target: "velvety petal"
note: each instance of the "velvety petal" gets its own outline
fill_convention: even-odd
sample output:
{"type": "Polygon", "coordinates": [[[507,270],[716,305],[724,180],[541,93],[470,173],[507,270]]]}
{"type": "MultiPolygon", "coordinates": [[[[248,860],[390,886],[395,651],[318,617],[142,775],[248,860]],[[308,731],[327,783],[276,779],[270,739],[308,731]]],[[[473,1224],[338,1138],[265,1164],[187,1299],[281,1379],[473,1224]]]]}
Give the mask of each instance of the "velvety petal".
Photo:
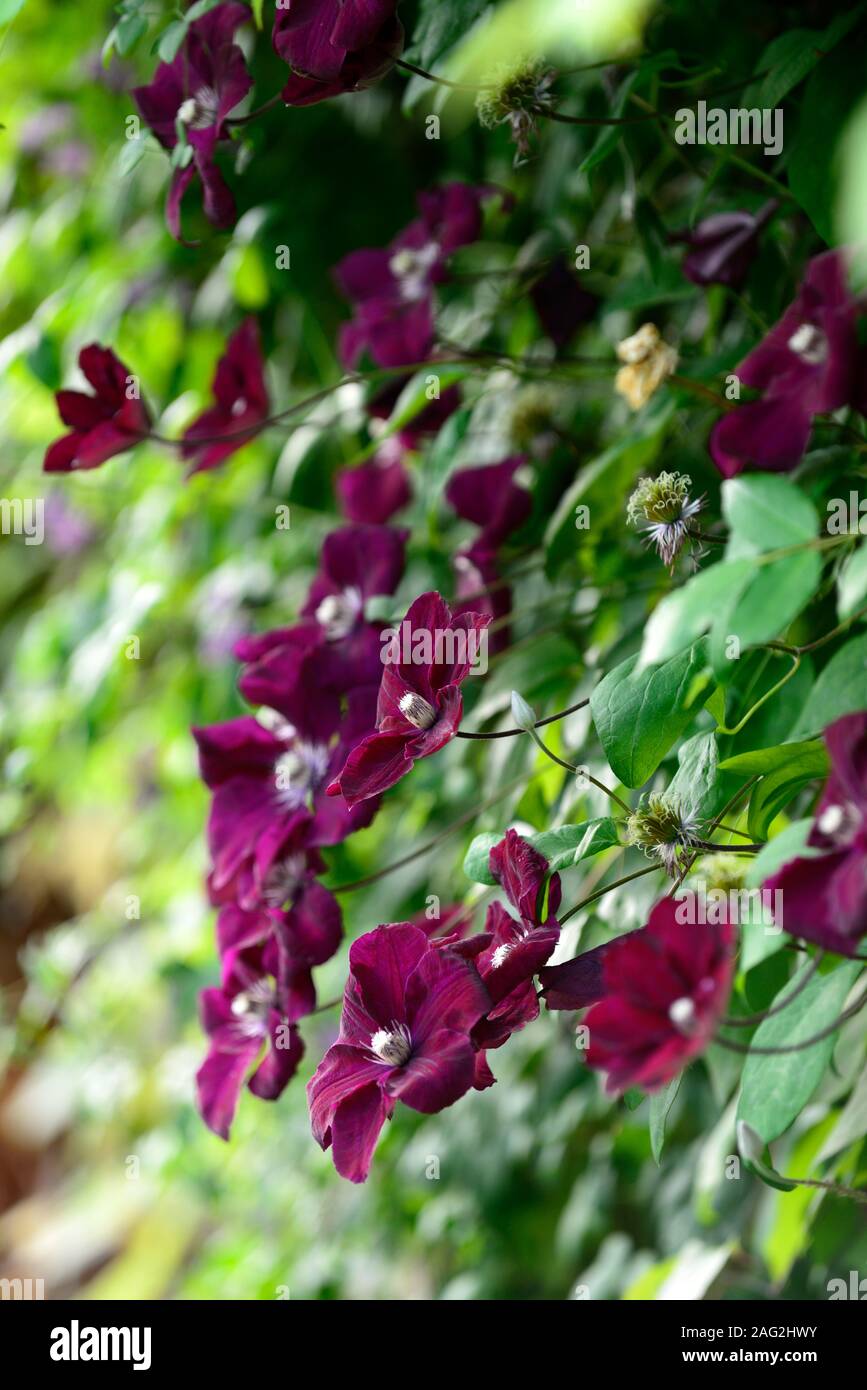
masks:
{"type": "MultiPolygon", "coordinates": [[[[499,843],[492,847],[489,857],[490,871],[522,918],[527,922],[538,923],[541,893],[548,874],[549,861],[514,830],[510,829],[499,843]]],[[[548,898],[549,915],[554,917],[560,902],[560,876],[556,874],[551,877],[548,898]]]]}
{"type": "Polygon", "coordinates": [[[241,1088],[247,1073],[261,1047],[261,1038],[250,1039],[244,1050],[229,1052],[212,1047],[196,1076],[196,1083],[200,1110],[207,1126],[221,1138],[227,1141],[236,1109],[241,1088]]]}
{"type": "Polygon", "coordinates": [[[383,1125],[391,1113],[391,1106],[378,1085],[372,1084],[359,1090],[342,1102],[335,1115],[331,1130],[335,1167],[340,1175],[355,1183],[366,1181],[375,1147],[383,1125]]]}
{"type": "Polygon", "coordinates": [[[349,1098],[372,1083],[378,1086],[388,1069],[382,1062],[362,1048],[337,1042],[329,1048],[316,1070],[307,1087],[313,1135],[322,1148],[327,1148],[331,1141],[331,1128],[336,1111],[349,1098]]]}
{"type": "Polygon", "coordinates": [[[388,1029],[393,1023],[406,1023],[408,1016],[405,994],[409,977],[429,951],[428,939],[424,932],[408,923],[380,926],[356,940],[350,949],[350,972],[357,984],[369,1016],[382,1028],[388,1029]]]}
{"type": "Polygon", "coordinates": [[[746,403],[727,413],[715,426],[710,439],[710,451],[715,464],[724,477],[732,477],[751,467],[769,471],[789,471],[799,463],[806,449],[813,421],[800,396],[787,397],[746,403]]]}
{"type": "Polygon", "coordinates": [[[349,807],[355,807],[358,803],[380,794],[394,785],[411,770],[412,762],[406,755],[409,736],[374,733],[367,738],[350,753],[339,775],[326,789],[329,796],[343,796],[349,807]]]}
{"type": "Polygon", "coordinates": [[[248,1082],[248,1089],[261,1099],[276,1100],[281,1094],[296,1072],[304,1054],[304,1045],[297,1028],[285,1022],[277,1012],[272,1010],[269,1017],[268,1032],[270,1043],[264,1058],[248,1082]]]}
{"type": "Polygon", "coordinates": [[[414,1048],[412,1057],[406,1065],[391,1071],[385,1084],[387,1094],[423,1114],[436,1113],[455,1102],[474,1085],[476,1053],[466,1033],[443,1028],[428,1035],[414,1048]]]}
{"type": "Polygon", "coordinates": [[[403,463],[397,460],[385,463],[375,459],[358,466],[341,470],[337,473],[335,483],[338,498],[344,514],[353,522],[384,524],[411,501],[410,475],[403,463]]]}
{"type": "Polygon", "coordinates": [[[599,302],[597,296],[584,289],[563,256],[557,256],[546,271],[533,285],[530,296],[543,330],[559,351],[565,349],[573,339],[578,329],[594,318],[599,302]]]}
{"type": "MultiPolygon", "coordinates": [[[[406,979],[405,994],[405,1014],[393,1018],[405,1017],[410,1027],[414,1049],[430,1034],[444,1028],[467,1034],[480,1017],[490,1008],[490,997],[475,965],[447,949],[436,950],[428,947],[406,979]]],[[[426,943],[428,937],[422,932],[426,943]]]]}

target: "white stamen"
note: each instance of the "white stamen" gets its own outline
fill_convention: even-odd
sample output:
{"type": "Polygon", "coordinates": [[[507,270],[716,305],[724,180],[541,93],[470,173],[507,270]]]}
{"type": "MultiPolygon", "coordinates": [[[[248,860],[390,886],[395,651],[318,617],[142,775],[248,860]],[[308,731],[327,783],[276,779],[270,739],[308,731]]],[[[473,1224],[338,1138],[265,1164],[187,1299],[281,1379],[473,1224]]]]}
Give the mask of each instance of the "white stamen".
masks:
{"type": "Polygon", "coordinates": [[[437,716],[434,708],[421,696],[413,692],[408,692],[399,700],[399,709],[408,722],[422,730],[430,729],[436,721],[437,716]]]}
{"type": "Polygon", "coordinates": [[[219,108],[219,96],[213,87],[203,86],[192,96],[186,99],[178,109],[177,119],[189,128],[200,130],[215,125],[219,108]]]}
{"type": "Polygon", "coordinates": [[[297,740],[292,747],[278,758],[274,766],[274,776],[278,799],[286,808],[293,809],[305,803],[309,794],[317,789],[327,770],[329,756],[327,748],[297,740]]]}
{"type": "Polygon", "coordinates": [[[669,1018],[679,1032],[688,1033],[692,1030],[695,1020],[695,1006],[693,1000],[687,996],[674,1000],[669,1009],[669,1018]]]}
{"type": "Polygon", "coordinates": [[[306,866],[303,854],[294,854],[272,866],[264,882],[262,893],[263,899],[269,906],[278,907],[294,896],[303,879],[306,866]]]}
{"type": "Polygon", "coordinates": [[[492,957],[491,964],[492,969],[497,969],[502,965],[512,949],[509,944],[504,943],[497,947],[492,957]]]}
{"type": "Polygon", "coordinates": [[[376,1056],[389,1065],[402,1067],[409,1059],[412,1052],[412,1041],[408,1030],[404,1024],[392,1023],[390,1029],[381,1029],[372,1035],[370,1048],[376,1056]]]}
{"type": "Polygon", "coordinates": [[[239,417],[248,409],[248,401],[243,397],[239,397],[233,404],[231,410],[233,417],[239,417]]]}
{"type": "Polygon", "coordinates": [[[824,810],[818,821],[818,829],[824,834],[832,836],[838,832],[845,820],[845,812],[843,807],[839,805],[831,805],[824,810]]]}
{"type": "Polygon", "coordinates": [[[363,597],[358,587],[352,586],[337,594],[327,595],[319,604],[315,613],[316,620],[323,629],[328,641],[337,641],[347,636],[353,629],[363,608],[363,597]]]}
{"type": "Polygon", "coordinates": [[[394,254],[389,263],[389,268],[400,284],[401,297],[407,301],[415,301],[423,298],[428,289],[429,272],[441,254],[439,244],[432,242],[418,249],[403,248],[394,254]]]}
{"type": "Polygon", "coordinates": [[[828,340],[822,330],[811,324],[803,323],[788,340],[788,348],[810,365],[819,365],[826,359],[828,351],[828,340]]]}

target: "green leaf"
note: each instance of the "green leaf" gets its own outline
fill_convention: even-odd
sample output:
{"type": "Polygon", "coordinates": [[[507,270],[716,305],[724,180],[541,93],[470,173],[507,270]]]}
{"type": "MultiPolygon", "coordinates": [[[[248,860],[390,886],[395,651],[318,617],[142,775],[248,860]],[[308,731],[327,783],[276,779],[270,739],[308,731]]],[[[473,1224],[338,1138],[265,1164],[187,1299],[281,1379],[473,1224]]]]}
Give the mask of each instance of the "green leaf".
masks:
{"type": "Polygon", "coordinates": [[[863,75],[865,59],[865,35],[859,34],[852,38],[839,57],[824,58],[809,78],[801,106],[797,140],[787,167],[789,187],[823,239],[830,244],[834,241],[833,212],[837,198],[837,163],[835,155],[840,136],[863,93],[863,75]]]}
{"type": "Polygon", "coordinates": [[[756,72],[765,74],[762,79],[752,84],[744,94],[741,104],[747,108],[773,109],[807,77],[821,59],[828,54],[854,26],[865,8],[861,3],[845,14],[838,15],[824,31],[806,28],[789,30],[775,38],[763,51],[756,65],[756,72]]]}
{"type": "Polygon", "coordinates": [[[748,819],[748,831],[754,840],[764,840],[774,819],[805,785],[828,774],[829,761],[824,743],[789,744],[778,752],[789,751],[789,757],[761,778],[751,797],[748,819]]]}
{"type": "Polygon", "coordinates": [[[619,844],[617,828],[612,818],[604,817],[577,824],[563,826],[528,837],[534,848],[548,859],[550,872],[562,871],[584,860],[619,844]]]}
{"type": "Polygon", "coordinates": [[[670,792],[677,795],[691,807],[697,815],[703,818],[713,817],[722,807],[737,787],[736,779],[721,772],[718,760],[718,750],[716,736],[712,731],[695,735],[684,742],[678,752],[678,768],[669,788],[670,792]]]}
{"type": "Polygon", "coordinates": [[[173,22],[167,27],[160,36],[156,46],[157,54],[163,62],[171,63],[177,54],[187,34],[188,18],[173,22]]]}
{"type": "Polygon", "coordinates": [[[862,1138],[867,1134],[867,1068],[861,1074],[832,1132],[826,1140],[818,1156],[817,1162],[825,1161],[862,1138]]]}
{"type": "Polygon", "coordinates": [[[635,655],[607,674],[592,693],[590,703],[595,728],[612,771],[624,785],[634,788],[643,784],[656,769],[710,694],[710,677],[706,670],[705,643],[695,643],[688,651],[656,667],[638,670],[635,655]]]}
{"type": "Polygon", "coordinates": [[[813,597],[821,575],[821,560],[815,552],[806,551],[787,556],[762,566],[730,600],[714,618],[709,647],[712,666],[718,679],[724,684],[734,675],[735,665],[729,654],[731,639],[737,638],[739,652],[780,635],[813,597]]]}
{"type": "Polygon", "coordinates": [[[464,872],[471,881],[495,887],[497,881],[490,871],[489,862],[490,851],[503,837],[502,832],[482,832],[474,837],[466,853],[463,865],[464,872]]]}
{"type": "Polygon", "coordinates": [[[851,640],[834,655],[818,677],[795,728],[794,734],[814,734],[820,732],[843,715],[864,710],[867,706],[867,633],[851,640]]]}
{"type": "MultiPolygon", "coordinates": [[[[476,21],[489,7],[489,0],[423,0],[412,33],[413,41],[405,56],[410,61],[427,71],[441,71],[443,58],[465,36],[476,21]]],[[[414,75],[407,85],[404,95],[404,109],[409,110],[424,97],[431,98],[431,83],[426,79],[414,75]]]]}
{"type": "Polygon", "coordinates": [[[135,138],[124,141],[118,161],[118,172],[121,177],[127,176],[134,171],[143,158],[150,146],[149,137],[142,135],[135,138]]]}
{"type": "Polygon", "coordinates": [[[789,480],[770,473],[757,473],[737,477],[724,482],[721,491],[723,513],[730,527],[730,536],[726,551],[726,559],[735,559],[745,555],[757,555],[809,541],[818,535],[819,518],[811,501],[789,480]]]}
{"type": "Polygon", "coordinates": [[[649,1118],[649,1130],[652,1155],[658,1167],[664,1147],[665,1130],[667,1119],[681,1084],[682,1073],[676,1076],[666,1087],[650,1095],[649,1118]]]}
{"type": "Polygon", "coordinates": [[[0,24],[7,23],[14,19],[23,8],[27,0],[0,0],[0,24]]]}
{"type": "Polygon", "coordinates": [[[758,888],[786,863],[797,857],[815,855],[818,851],[809,849],[807,842],[813,823],[812,819],[806,818],[789,825],[764,846],[750,863],[745,876],[745,884],[747,888],[758,888]]]}
{"type": "Polygon", "coordinates": [[[681,651],[709,628],[721,603],[741,591],[755,572],[753,561],[745,558],[737,561],[717,563],[693,576],[679,588],[661,600],[652,614],[645,630],[640,660],[641,667],[658,663],[681,651]]]}
{"type": "Polygon", "coordinates": [[[143,35],[147,32],[148,22],[146,18],[136,13],[129,13],[120,19],[114,29],[114,45],[118,53],[123,56],[129,53],[143,35]]]}
{"type": "Polygon", "coordinates": [[[806,742],[786,744],[780,746],[753,750],[730,757],[720,762],[720,769],[744,774],[748,776],[755,774],[763,775],[775,771],[803,754],[809,754],[818,758],[820,753],[824,755],[824,771],[828,771],[829,763],[826,749],[822,741],[817,739],[806,742]]]}
{"type": "MultiPolygon", "coordinates": [[[[748,1054],[744,1068],[737,1118],[747,1123],[765,1143],[770,1143],[784,1132],[798,1115],[820,1082],[834,1049],[837,1033],[833,1033],[803,1050],[775,1055],[748,1054]]],[[[790,1046],[819,1033],[837,1018],[862,967],[856,962],[846,962],[825,975],[815,974],[785,1008],[761,1022],[750,1044],[756,1047],[790,1046]]],[[[804,974],[813,968],[807,960],[799,972],[786,984],[775,999],[775,1005],[794,993],[804,974]]]]}
{"type": "Polygon", "coordinates": [[[850,617],[866,604],[867,598],[867,545],[861,545],[851,556],[840,571],[838,578],[838,613],[841,621],[850,617]]]}

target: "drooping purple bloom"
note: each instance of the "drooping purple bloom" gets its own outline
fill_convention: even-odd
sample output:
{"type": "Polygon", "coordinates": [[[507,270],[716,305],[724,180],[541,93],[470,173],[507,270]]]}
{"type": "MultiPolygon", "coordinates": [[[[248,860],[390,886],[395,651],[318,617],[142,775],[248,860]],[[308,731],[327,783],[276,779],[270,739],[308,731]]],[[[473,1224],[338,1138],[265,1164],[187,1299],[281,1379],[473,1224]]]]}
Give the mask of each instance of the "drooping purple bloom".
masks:
{"type": "Polygon", "coordinates": [[[858,943],[867,933],[867,714],[855,713],[842,717],[824,731],[832,766],[808,841],[812,854],[789,861],[763,885],[773,893],[780,889],[784,913],[780,924],[789,932],[847,957],[858,953],[858,943]]]}
{"type": "Polygon", "coordinates": [[[605,957],[614,944],[636,934],[631,932],[582,953],[573,959],[554,966],[546,966],[540,973],[541,994],[549,1010],[580,1010],[597,1002],[605,996],[604,967],[605,957]]]}
{"type": "Polygon", "coordinates": [[[354,367],[366,350],[377,365],[390,368],[426,361],[434,341],[434,288],[446,278],[446,261],[455,250],[478,239],[482,226],[481,206],[491,189],[454,183],[418,195],[419,216],[385,249],[366,248],[351,253],[339,263],[334,272],[339,289],[355,308],[355,319],[341,330],[340,351],[344,366],[354,367]]]}
{"type": "Polygon", "coordinates": [[[358,523],[385,524],[411,501],[411,490],[409,473],[403,461],[405,449],[399,435],[385,441],[373,458],[355,467],[340,470],[336,476],[335,485],[342,511],[350,521],[358,523]]]}
{"type": "Polygon", "coordinates": [[[425,931],[409,923],[380,926],[353,943],[338,1041],[328,1050],[308,1086],[313,1135],[323,1149],[331,1148],[338,1173],[356,1183],[366,1179],[379,1133],[399,1101],[424,1114],[437,1113],[463,1096],[473,1086],[476,1055],[469,1033],[490,1006],[490,998],[474,966],[450,950],[432,946],[425,931]]]}
{"type": "Polygon", "coordinates": [[[241,48],[233,42],[235,31],[252,17],[246,5],[227,0],[190,24],[181,48],[171,63],[160,63],[151,84],[132,90],[141,114],[164,149],[175,151],[181,129],[191,155],[173,171],[167,203],[167,223],[174,238],[181,240],[181,202],[197,173],[202,182],[204,210],[210,222],[219,228],[232,227],[236,215],[234,199],[215,161],[217,144],[228,135],[226,120],[253,86],[241,48]]]}
{"type": "Polygon", "coordinates": [[[379,804],[374,799],[355,810],[325,795],[325,788],[343,765],[349,752],[373,725],[376,687],[362,687],[349,693],[344,713],[337,702],[323,700],[315,680],[315,666],[300,664],[301,683],[292,701],[297,720],[292,725],[274,710],[267,729],[256,718],[244,717],[193,731],[198,744],[202,777],[214,794],[207,832],[213,865],[209,883],[212,902],[236,902],[248,911],[284,900],[288,873],[300,852],[316,846],[335,844],[371,822],[379,804]]]}
{"type": "Polygon", "coordinates": [[[215,404],[207,409],[188,427],[183,436],[182,458],[192,461],[190,474],[215,468],[256,437],[268,415],[269,399],[264,377],[264,364],[258,327],[255,319],[247,318],[228,340],[225,351],[218,363],[212,385],[215,404]]]}
{"type": "Polygon", "coordinates": [[[710,439],[710,453],[723,476],[732,477],[750,467],[770,471],[787,471],[797,466],[806,449],[815,414],[835,410],[850,401],[857,388],[857,305],[847,288],[844,256],[838,251],[830,251],[812,259],[795,301],[759,346],[735,370],[742,384],[763,392],[760,400],[746,403],[727,413],[715,426],[710,439]]]}
{"type": "Polygon", "coordinates": [[[131,448],[148,435],[151,423],[149,413],[141,398],[137,379],[110,349],[93,344],[82,350],[78,358],[80,368],[93,390],[93,395],[74,390],[62,390],[56,393],[56,400],[61,419],[70,428],[70,432],[52,444],[46,452],[43,467],[45,472],[69,472],[95,468],[114,456],[131,448]]]}
{"type": "Polygon", "coordinates": [[[287,1019],[276,980],[277,948],[272,938],[264,945],[228,951],[224,959],[222,987],[205,989],[201,996],[202,1023],[210,1041],[209,1052],[196,1077],[200,1109],[207,1125],[219,1136],[227,1140],[245,1078],[250,1091],[262,1099],[276,1100],[295,1073],[305,1050],[297,1028],[287,1019]],[[249,1074],[266,1046],[265,1054],[253,1072],[249,1074]]]}
{"type": "Polygon", "coordinates": [[[315,682],[324,708],[333,709],[336,697],[362,685],[378,685],[382,675],[381,636],[384,624],[365,620],[365,603],[371,596],[392,594],[403,576],[407,531],[375,525],[349,525],[332,531],[323,542],[318,571],[312,582],[302,612],[305,622],[240,641],[235,652],[247,664],[238,686],[250,704],[269,706],[295,724],[298,699],[309,700],[306,682],[315,682]],[[299,665],[303,661],[308,667],[302,683],[299,665]]]}
{"type": "Polygon", "coordinates": [[[735,289],[743,283],[757,250],[759,234],[779,205],[777,199],[772,199],[755,214],[740,210],[710,215],[699,222],[689,231],[677,234],[671,239],[683,242],[689,248],[682,265],[683,272],[695,285],[721,284],[735,289]]]}
{"type": "Polygon", "coordinates": [[[569,345],[579,328],[590,322],[595,315],[599,302],[597,296],[585,289],[562,256],[557,256],[539,279],[532,286],[530,297],[545,334],[550,338],[559,353],[569,345]]]}
{"type": "Polygon", "coordinates": [[[404,32],[396,14],[398,0],[286,0],[276,11],[273,33],[274,50],[293,70],[281,94],[283,101],[290,105],[306,105],[372,84],[387,72],[403,48],[404,32]]]}
{"type": "Polygon", "coordinates": [[[416,599],[381,653],[385,663],[377,704],[376,730],[353,748],[341,770],[328,787],[328,796],[342,796],[351,808],[390,788],[411,770],[415,761],[439,750],[456,735],[463,709],[460,687],[479,658],[489,618],[472,612],[454,617],[439,593],[427,592],[416,599]]]}
{"type": "Polygon", "coordinates": [[[477,938],[470,938],[476,966],[494,1005],[472,1031],[473,1041],[479,1051],[475,1085],[480,1089],[494,1083],[484,1052],[502,1046],[511,1035],[539,1016],[539,1006],[533,979],[544,966],[558,943],[560,931],[556,916],[561,896],[559,874],[548,875],[548,861],[513,829],[490,852],[490,868],[517,914],[517,919],[498,903],[490,904],[485,925],[487,944],[479,951],[477,938]]]}
{"type": "Polygon", "coordinates": [[[446,488],[446,499],[460,517],[480,526],[480,532],[471,545],[458,551],[454,558],[454,567],[457,580],[455,614],[473,611],[486,615],[496,626],[490,635],[490,652],[495,653],[506,648],[511,640],[510,628],[506,621],[511,611],[512,595],[510,586],[503,582],[498,550],[510,534],[524,524],[530,514],[532,503],[529,492],[514,481],[515,474],[525,462],[524,456],[515,456],[494,464],[460,469],[453,473],[446,488]]]}

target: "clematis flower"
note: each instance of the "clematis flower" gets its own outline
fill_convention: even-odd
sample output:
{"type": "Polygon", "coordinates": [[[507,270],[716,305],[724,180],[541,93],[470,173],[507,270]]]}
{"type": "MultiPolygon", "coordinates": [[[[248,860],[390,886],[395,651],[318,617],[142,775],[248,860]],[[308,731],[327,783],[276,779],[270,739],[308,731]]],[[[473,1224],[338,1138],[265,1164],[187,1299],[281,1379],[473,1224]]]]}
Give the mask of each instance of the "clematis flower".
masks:
{"type": "Polygon", "coordinates": [[[558,873],[548,878],[548,861],[511,828],[503,839],[490,850],[489,867],[518,915],[517,920],[499,902],[489,905],[485,928],[488,943],[478,951],[478,938],[472,938],[475,964],[494,1005],[472,1030],[472,1039],[478,1050],[475,1085],[479,1090],[494,1083],[485,1055],[487,1050],[501,1047],[513,1033],[538,1017],[539,1007],[533,980],[548,960],[558,943],[560,930],[556,915],[562,893],[558,873]],[[547,910],[542,921],[542,897],[547,879],[547,910]]]}
{"type": "Polygon", "coordinates": [[[508,458],[499,463],[461,469],[453,473],[446,488],[446,499],[460,517],[481,527],[480,532],[471,545],[457,552],[453,562],[457,580],[455,614],[473,611],[482,613],[497,625],[490,637],[490,652],[495,653],[509,646],[512,635],[505,621],[511,611],[512,590],[502,581],[498,550],[500,545],[527,520],[532,506],[530,494],[514,481],[515,474],[526,461],[522,455],[508,458]],[[489,591],[479,597],[481,590],[489,591]]]}
{"type": "Polygon", "coordinates": [[[547,966],[539,972],[539,980],[542,987],[540,992],[549,1010],[581,1010],[599,1001],[607,993],[604,978],[604,960],[612,946],[617,942],[639,934],[633,931],[585,952],[571,960],[552,966],[547,966]]]}
{"type": "Polygon", "coordinates": [[[828,950],[850,957],[858,953],[858,942],[867,932],[867,713],[854,713],[842,717],[826,729],[824,735],[832,766],[807,843],[812,853],[789,861],[763,885],[766,890],[781,890],[785,929],[793,935],[814,942],[828,950]]]}
{"type": "Polygon", "coordinates": [[[316,880],[315,873],[324,871],[325,865],[314,852],[309,851],[281,864],[279,878],[275,878],[272,899],[286,902],[286,906],[249,912],[230,902],[221,909],[217,921],[217,940],[221,957],[228,958],[231,953],[272,942],[270,959],[280,992],[283,1011],[289,1023],[295,1023],[316,1008],[316,994],[312,974],[313,968],[323,964],[336,953],[342,938],[342,918],[336,898],[316,880]]]}
{"type": "Polygon", "coordinates": [[[277,9],[273,31],[273,45],[279,57],[291,67],[292,73],[280,95],[286,104],[301,106],[371,85],[388,71],[403,49],[404,31],[396,15],[398,0],[287,0],[277,9]]]}
{"type": "Polygon", "coordinates": [[[471,1029],[490,1006],[489,996],[474,966],[450,950],[433,948],[425,931],[408,922],[378,927],[353,943],[338,1040],[329,1048],[307,1087],[314,1137],[323,1149],[332,1148],[336,1171],[353,1182],[365,1181],[382,1126],[400,1101],[423,1114],[437,1113],[463,1096],[473,1085],[476,1056],[470,1037],[471,1029]]]}
{"type": "Polygon", "coordinates": [[[723,477],[732,477],[750,467],[768,471],[789,471],[798,464],[806,449],[814,415],[846,405],[858,389],[857,374],[858,361],[856,327],[857,307],[847,288],[844,258],[839,251],[830,251],[811,260],[797,297],[765,339],[735,369],[742,384],[762,392],[761,399],[740,405],[718,421],[710,437],[710,453],[723,477]]]}
{"type": "Polygon", "coordinates": [[[198,746],[202,778],[214,793],[208,826],[208,839],[213,865],[209,880],[210,899],[216,904],[234,901],[247,911],[284,901],[290,895],[298,854],[311,848],[339,843],[351,833],[370,824],[379,804],[374,800],[354,810],[325,796],[325,787],[344,764],[349,752],[373,725],[375,686],[349,692],[345,713],[324,701],[316,685],[305,678],[313,668],[302,665],[302,685],[294,701],[299,723],[290,724],[274,710],[266,720],[270,727],[249,716],[192,731],[198,746]]]}
{"type": "Polygon", "coordinates": [[[630,524],[640,528],[645,534],[648,543],[654,545],[661,559],[671,572],[681,550],[688,540],[690,527],[703,505],[704,497],[690,498],[691,477],[685,474],[662,472],[655,478],[641,478],[627,502],[627,518],[630,524]]]}
{"type": "Polygon", "coordinates": [[[416,599],[382,651],[386,663],[378,695],[376,731],[360,742],[350,753],[337,777],[327,786],[328,796],[342,796],[351,808],[392,787],[410,771],[417,759],[432,755],[452,739],[457,732],[463,709],[460,687],[476,659],[489,618],[472,612],[454,617],[439,593],[427,592],[416,599]]]}
{"type": "Polygon", "coordinates": [[[263,1099],[277,1100],[296,1071],[305,1050],[297,1028],[287,1020],[276,982],[276,945],[270,940],[265,946],[228,952],[224,960],[222,987],[204,989],[201,996],[202,1024],[210,1040],[210,1050],[196,1077],[199,1105],[206,1124],[221,1138],[228,1139],[242,1085],[266,1046],[267,1050],[247,1082],[249,1091],[263,1099]]]}
{"type": "Polygon", "coordinates": [[[759,234],[779,205],[778,200],[772,199],[755,214],[740,210],[715,214],[701,220],[690,231],[676,234],[671,239],[685,243],[689,248],[682,265],[683,273],[696,285],[720,284],[735,288],[743,283],[757,250],[759,234]]]}
{"type": "Polygon", "coordinates": [[[44,472],[68,472],[95,468],[110,458],[131,448],[149,434],[151,422],[148,411],[141,399],[137,380],[110,349],[93,344],[82,349],[78,359],[80,368],[93,390],[93,395],[73,390],[61,390],[55,394],[61,421],[70,427],[70,432],[52,444],[45,453],[44,472]]]}
{"type": "Polygon", "coordinates": [[[668,1084],[710,1041],[730,996],[734,965],[734,929],[728,921],[718,925],[684,921],[683,903],[666,897],[654,906],[645,928],[608,944],[603,960],[604,999],[592,1006],[585,1019],[591,1040],[587,1055],[588,1066],[608,1072],[606,1090],[617,1095],[634,1085],[650,1092],[668,1084]]]}
{"type": "MultiPolygon", "coordinates": [[[[449,387],[400,431],[386,438],[372,459],[356,467],[340,470],[336,478],[336,491],[343,511],[350,521],[358,523],[385,524],[411,500],[410,475],[405,463],[406,457],[418,449],[421,442],[435,434],[460,405],[460,394],[457,387],[449,387]]],[[[370,431],[373,438],[384,427],[380,422],[389,419],[406,382],[398,379],[376,395],[368,408],[371,416],[370,431]]]]}
{"type": "Polygon", "coordinates": [[[291,722],[296,722],[297,699],[308,700],[307,682],[315,685],[323,700],[322,710],[333,710],[335,697],[362,685],[378,685],[382,672],[382,622],[368,622],[363,615],[368,597],[393,594],[403,574],[408,531],[381,526],[349,525],[331,532],[323,543],[318,571],[312,582],[302,613],[306,622],[240,641],[235,648],[239,658],[248,663],[238,687],[249,702],[275,708],[291,722]],[[300,663],[308,668],[302,679],[300,663]]]}
{"type": "Polygon", "coordinates": [[[264,364],[258,327],[254,319],[248,317],[231,336],[218,363],[212,385],[215,405],[207,409],[188,427],[183,436],[182,458],[193,461],[190,474],[215,468],[256,437],[268,416],[269,400],[264,378],[264,364]]]}
{"type": "Polygon", "coordinates": [[[233,42],[235,31],[252,17],[246,4],[228,2],[219,4],[189,26],[184,42],[172,62],[159,64],[152,83],[132,90],[140,112],[163,148],[174,152],[182,133],[190,156],[176,164],[171,181],[167,205],[167,223],[174,238],[181,241],[181,206],[184,195],[198,173],[202,183],[205,215],[218,228],[232,227],[236,214],[234,200],[214,159],[216,147],[228,134],[226,119],[253,87],[241,48],[233,42]]]}
{"type": "Polygon", "coordinates": [[[557,256],[531,289],[530,297],[544,332],[550,339],[559,353],[568,347],[579,328],[591,321],[595,315],[599,302],[597,296],[584,289],[563,256],[557,256]]]}
{"type": "Polygon", "coordinates": [[[366,350],[379,367],[397,367],[425,361],[434,343],[433,288],[447,277],[446,261],[455,250],[478,239],[482,228],[481,205],[492,189],[456,183],[417,195],[420,214],[386,249],[359,249],[343,259],[333,271],[340,291],[355,307],[355,319],[340,331],[340,357],[346,367],[353,368],[366,350]]]}

